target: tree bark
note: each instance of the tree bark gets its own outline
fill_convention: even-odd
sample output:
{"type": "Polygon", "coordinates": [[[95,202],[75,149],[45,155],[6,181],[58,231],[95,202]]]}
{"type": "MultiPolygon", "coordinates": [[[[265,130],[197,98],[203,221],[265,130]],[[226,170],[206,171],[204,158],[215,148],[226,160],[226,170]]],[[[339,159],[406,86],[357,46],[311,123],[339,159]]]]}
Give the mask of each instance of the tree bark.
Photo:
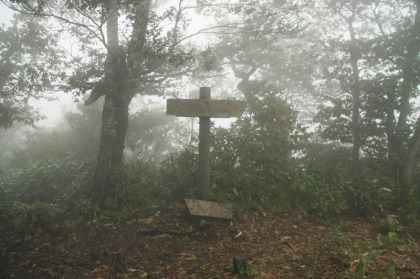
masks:
{"type": "Polygon", "coordinates": [[[418,118],[416,124],[414,133],[408,145],[406,154],[399,171],[400,177],[399,184],[400,182],[399,195],[400,203],[403,205],[407,205],[409,202],[409,194],[412,178],[412,172],[415,160],[416,155],[420,147],[420,118],[418,118]]]}
{"type": "Polygon", "coordinates": [[[122,164],[123,160],[124,143],[128,124],[129,105],[132,99],[138,92],[139,85],[142,83],[141,76],[141,72],[144,71],[144,46],[146,42],[146,36],[151,0],[143,0],[137,2],[132,34],[128,49],[124,51],[119,42],[118,33],[118,1],[115,0],[110,2],[107,8],[107,57],[105,67],[105,77],[92,92],[91,96],[88,100],[88,103],[94,102],[99,97],[105,94],[105,103],[103,108],[102,121],[102,129],[98,156],[96,168],[93,179],[93,184],[91,192],[91,199],[97,203],[103,203],[108,199],[115,197],[115,186],[112,181],[111,177],[113,172],[122,164]]]}
{"type": "Polygon", "coordinates": [[[98,156],[96,168],[93,179],[93,185],[91,193],[91,197],[94,202],[103,203],[108,199],[114,197],[115,193],[114,187],[111,180],[112,171],[119,167],[123,161],[124,141],[128,124],[128,111],[129,103],[116,96],[106,96],[103,109],[102,120],[103,122],[98,156]]]}
{"type": "Polygon", "coordinates": [[[350,51],[350,62],[352,70],[352,81],[351,92],[353,100],[352,116],[351,118],[353,139],[352,156],[352,171],[354,176],[358,172],[359,166],[360,154],[361,142],[360,119],[360,108],[361,104],[360,95],[360,71],[358,66],[358,62],[360,55],[360,53],[357,46],[357,42],[353,24],[354,17],[351,17],[348,21],[348,25],[350,36],[351,47],[349,53],[350,51]]]}
{"type": "Polygon", "coordinates": [[[250,77],[258,70],[259,66],[256,64],[252,62],[248,71],[249,72],[241,71],[235,66],[235,63],[232,58],[231,63],[231,67],[236,78],[238,78],[242,80],[237,84],[237,89],[242,92],[247,102],[247,103],[251,105],[251,110],[253,109],[253,105],[255,102],[255,98],[254,92],[251,91],[250,81],[250,77]]]}
{"type": "Polygon", "coordinates": [[[417,119],[413,134],[406,144],[405,155],[398,151],[404,150],[404,140],[400,139],[408,134],[409,130],[408,123],[408,118],[411,112],[410,98],[411,99],[413,90],[418,86],[418,82],[416,81],[415,66],[416,61],[420,52],[420,0],[415,0],[417,9],[414,24],[410,30],[409,34],[410,40],[406,47],[405,63],[402,69],[403,81],[401,87],[401,93],[400,115],[398,121],[396,138],[397,136],[396,150],[391,150],[391,152],[397,153],[397,155],[400,159],[398,167],[395,171],[397,174],[397,180],[399,188],[399,197],[400,203],[403,207],[409,203],[409,191],[411,186],[412,172],[415,157],[420,147],[420,119],[417,119]]]}
{"type": "Polygon", "coordinates": [[[120,49],[118,35],[118,11],[116,2],[114,0],[107,9],[107,58],[105,66],[105,77],[98,87],[106,92],[100,93],[105,96],[105,101],[102,116],[102,127],[99,150],[96,167],[93,179],[93,183],[91,191],[91,199],[97,203],[103,203],[107,200],[115,196],[115,191],[111,176],[113,171],[120,166],[123,161],[124,142],[128,124],[128,110],[131,99],[128,88],[127,72],[128,72],[124,54],[120,49]]]}

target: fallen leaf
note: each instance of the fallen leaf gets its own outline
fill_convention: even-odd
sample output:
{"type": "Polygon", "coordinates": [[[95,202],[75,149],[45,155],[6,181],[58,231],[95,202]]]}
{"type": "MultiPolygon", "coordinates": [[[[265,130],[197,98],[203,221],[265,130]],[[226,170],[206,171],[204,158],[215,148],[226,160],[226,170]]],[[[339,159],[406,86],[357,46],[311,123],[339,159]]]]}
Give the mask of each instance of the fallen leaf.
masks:
{"type": "Polygon", "coordinates": [[[241,230],[237,235],[234,236],[234,238],[238,238],[239,237],[243,234],[241,230]]]}

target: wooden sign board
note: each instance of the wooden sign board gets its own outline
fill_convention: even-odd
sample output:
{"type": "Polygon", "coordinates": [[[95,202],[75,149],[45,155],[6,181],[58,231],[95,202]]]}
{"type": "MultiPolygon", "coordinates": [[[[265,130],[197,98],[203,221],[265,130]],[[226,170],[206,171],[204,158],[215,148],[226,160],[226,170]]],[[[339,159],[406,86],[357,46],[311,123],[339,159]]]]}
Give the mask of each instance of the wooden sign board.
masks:
{"type": "Polygon", "coordinates": [[[212,117],[219,118],[240,117],[246,106],[246,103],[242,101],[232,100],[222,100],[200,99],[168,99],[167,102],[167,115],[174,115],[180,117],[212,117]]]}
{"type": "Polygon", "coordinates": [[[225,203],[219,203],[199,200],[185,199],[186,203],[191,215],[220,218],[228,219],[232,219],[233,215],[232,210],[232,205],[225,203]]]}
{"type": "MultiPolygon", "coordinates": [[[[210,117],[224,118],[231,117],[240,117],[246,106],[246,102],[233,100],[211,100],[211,91],[209,87],[200,87],[199,99],[173,99],[167,100],[167,115],[173,115],[181,117],[200,117],[199,132],[199,177],[201,197],[204,199],[208,199],[210,191],[210,146],[211,140],[210,136],[211,124],[210,117]]],[[[192,201],[186,203],[189,206],[191,214],[205,216],[225,218],[232,218],[231,207],[223,205],[206,202],[192,201]]]]}

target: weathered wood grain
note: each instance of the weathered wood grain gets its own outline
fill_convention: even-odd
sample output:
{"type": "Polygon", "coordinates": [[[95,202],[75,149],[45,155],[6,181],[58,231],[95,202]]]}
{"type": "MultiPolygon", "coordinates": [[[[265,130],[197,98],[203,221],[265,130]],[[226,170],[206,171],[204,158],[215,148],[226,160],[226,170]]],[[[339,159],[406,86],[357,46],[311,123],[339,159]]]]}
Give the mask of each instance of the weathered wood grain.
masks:
{"type": "Polygon", "coordinates": [[[220,218],[228,219],[232,219],[233,214],[232,211],[232,205],[227,203],[219,203],[199,200],[185,199],[186,203],[191,215],[220,218]]]}
{"type": "Polygon", "coordinates": [[[180,117],[210,117],[219,118],[240,117],[245,108],[246,103],[242,101],[232,100],[216,100],[194,99],[167,99],[167,115],[174,115],[180,117]]]}

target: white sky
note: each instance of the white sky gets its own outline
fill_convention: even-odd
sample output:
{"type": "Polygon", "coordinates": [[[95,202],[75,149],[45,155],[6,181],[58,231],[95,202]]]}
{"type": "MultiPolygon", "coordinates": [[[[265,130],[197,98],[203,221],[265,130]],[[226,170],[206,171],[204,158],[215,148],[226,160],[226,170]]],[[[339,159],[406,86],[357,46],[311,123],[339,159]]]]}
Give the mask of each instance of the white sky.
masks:
{"type": "Polygon", "coordinates": [[[0,3],[0,24],[8,24],[11,19],[12,19],[13,13],[10,9],[1,2],[0,3]]]}

